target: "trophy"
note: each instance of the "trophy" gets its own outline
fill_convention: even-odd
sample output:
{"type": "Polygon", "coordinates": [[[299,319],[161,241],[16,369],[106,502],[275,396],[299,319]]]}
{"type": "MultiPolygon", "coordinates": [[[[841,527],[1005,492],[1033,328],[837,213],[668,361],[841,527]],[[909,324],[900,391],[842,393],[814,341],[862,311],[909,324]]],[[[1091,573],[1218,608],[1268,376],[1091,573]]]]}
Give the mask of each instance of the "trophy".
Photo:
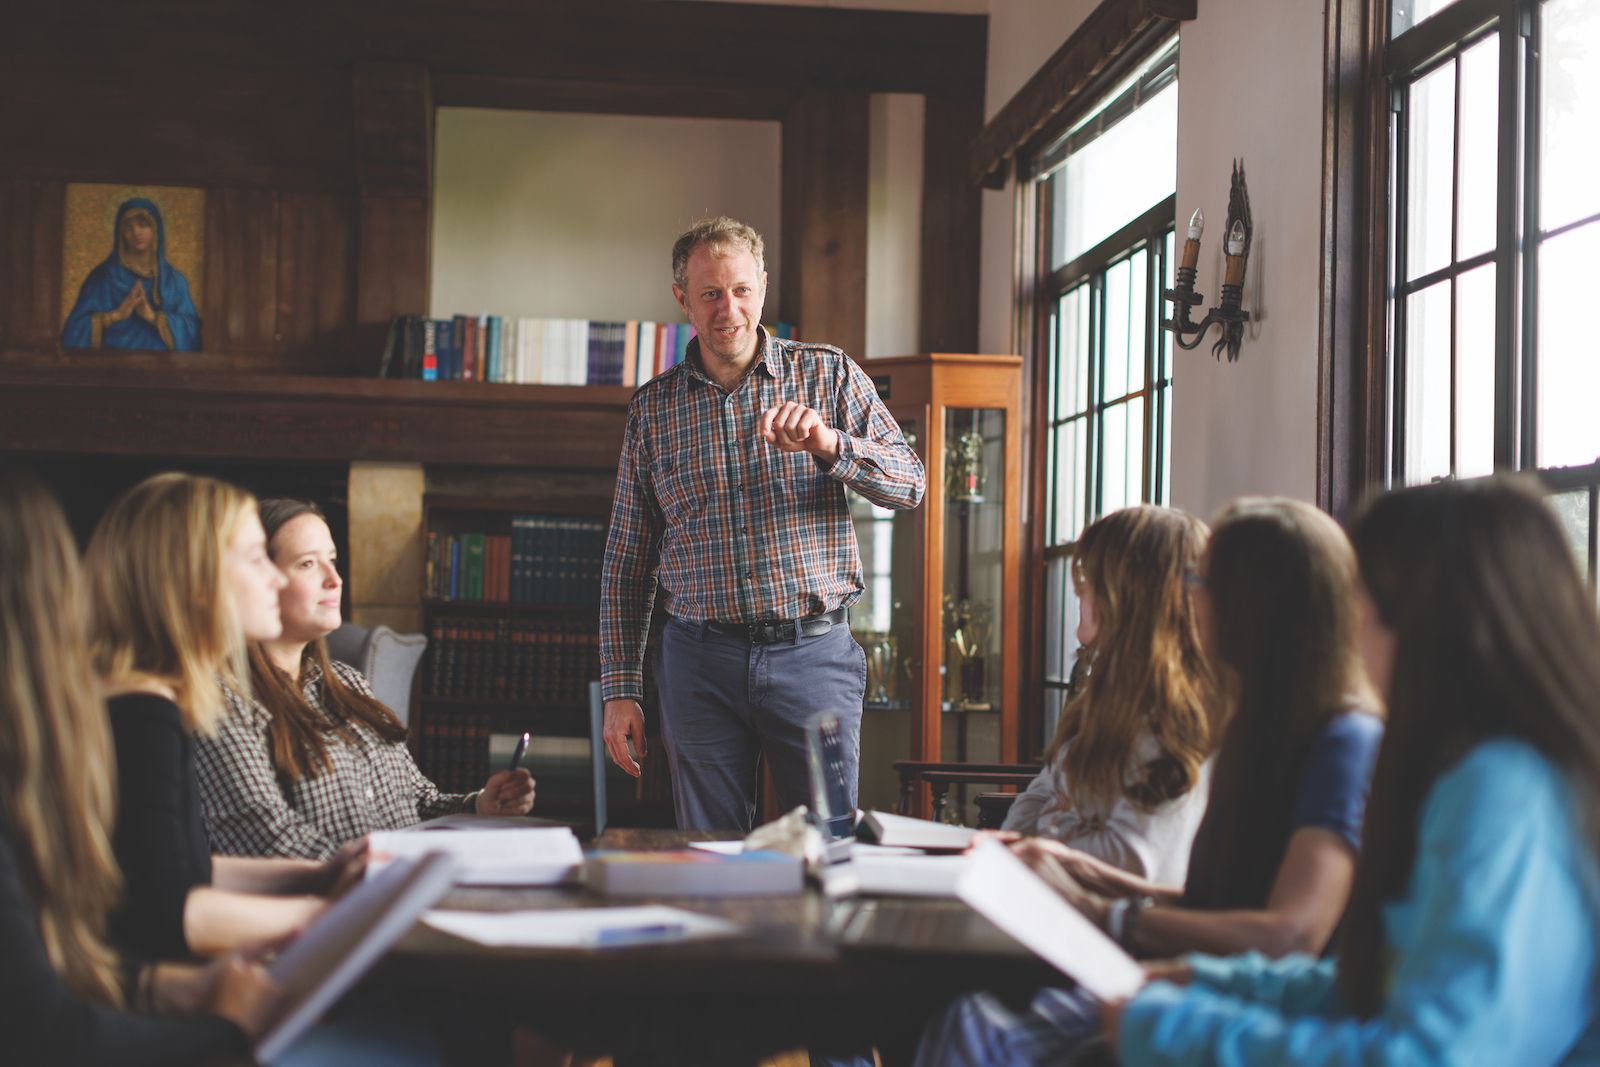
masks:
{"type": "Polygon", "coordinates": [[[889,706],[897,700],[899,655],[896,636],[889,633],[870,632],[863,635],[865,639],[862,643],[866,658],[867,682],[867,703],[889,706]]]}
{"type": "Polygon", "coordinates": [[[946,495],[953,500],[980,503],[984,501],[984,484],[983,455],[985,442],[982,433],[975,427],[958,435],[947,447],[946,466],[946,495]]]}
{"type": "Polygon", "coordinates": [[[944,599],[944,612],[947,649],[945,679],[945,697],[952,710],[985,711],[992,710],[992,704],[985,699],[986,653],[992,631],[993,608],[988,602],[959,599],[947,595],[944,599]]]}

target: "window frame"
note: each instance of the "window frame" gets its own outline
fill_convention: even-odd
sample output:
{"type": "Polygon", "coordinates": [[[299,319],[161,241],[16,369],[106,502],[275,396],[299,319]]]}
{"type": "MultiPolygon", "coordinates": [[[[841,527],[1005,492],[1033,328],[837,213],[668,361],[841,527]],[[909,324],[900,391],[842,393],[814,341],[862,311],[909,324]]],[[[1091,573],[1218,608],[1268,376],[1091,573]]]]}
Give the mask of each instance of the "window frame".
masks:
{"type": "MultiPolygon", "coordinates": [[[[1166,357],[1163,378],[1155,379],[1162,360],[1162,289],[1166,287],[1168,234],[1175,233],[1176,191],[1067,264],[1053,270],[1049,262],[1054,210],[1049,197],[1041,194],[1043,172],[1064,162],[1046,154],[1083,120],[1099,110],[1106,94],[1141,66],[1179,46],[1171,25],[1155,27],[1074,97],[1082,106],[1065,109],[1018,154],[1015,206],[1017,249],[1015,335],[1026,360],[1024,414],[1027,445],[1025,452],[1032,516],[1026,536],[1027,573],[1037,576],[1026,591],[1025,616],[1029,623],[1024,640],[1025,701],[1019,724],[1019,752],[1035,754],[1045,745],[1043,712],[1049,692],[1064,685],[1046,678],[1045,581],[1052,563],[1071,553],[1072,544],[1050,546],[1055,490],[1050,459],[1053,420],[1052,371],[1056,356],[1053,324],[1058,298],[1072,288],[1144,248],[1151,252],[1146,262],[1146,301],[1152,313],[1145,330],[1146,372],[1144,389],[1127,396],[1146,395],[1146,421],[1140,495],[1149,498],[1152,476],[1159,486],[1166,466],[1160,436],[1164,432],[1166,408],[1171,402],[1172,358],[1166,357]]],[[[1102,497],[1099,476],[1084,487],[1091,515],[1102,497]]],[[[1098,461],[1102,444],[1100,420],[1095,420],[1092,448],[1098,461]]],[[[1102,411],[1106,405],[1092,385],[1093,406],[1102,411]]]]}

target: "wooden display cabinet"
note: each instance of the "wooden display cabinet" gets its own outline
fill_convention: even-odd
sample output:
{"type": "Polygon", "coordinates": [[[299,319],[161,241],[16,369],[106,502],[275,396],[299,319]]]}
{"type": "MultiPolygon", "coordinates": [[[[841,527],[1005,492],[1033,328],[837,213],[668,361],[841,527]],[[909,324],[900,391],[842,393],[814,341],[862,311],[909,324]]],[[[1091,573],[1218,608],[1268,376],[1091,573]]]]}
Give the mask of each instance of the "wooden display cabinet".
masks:
{"type": "MultiPolygon", "coordinates": [[[[893,810],[901,797],[893,760],[994,763],[1016,761],[1020,702],[1021,457],[1020,356],[935,354],[870,360],[862,364],[927,469],[927,491],[921,507],[903,513],[882,509],[851,492],[850,506],[861,554],[866,591],[851,611],[851,628],[867,655],[867,686],[862,729],[861,806],[893,810]]],[[[912,812],[928,816],[932,804],[925,786],[914,797],[912,812]]]]}

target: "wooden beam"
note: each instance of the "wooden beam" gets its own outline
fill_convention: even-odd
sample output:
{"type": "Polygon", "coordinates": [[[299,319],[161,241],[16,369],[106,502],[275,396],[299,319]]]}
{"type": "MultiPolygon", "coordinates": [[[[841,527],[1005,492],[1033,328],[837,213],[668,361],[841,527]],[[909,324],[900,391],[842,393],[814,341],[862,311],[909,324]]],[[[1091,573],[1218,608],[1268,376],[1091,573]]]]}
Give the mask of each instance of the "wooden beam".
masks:
{"type": "Polygon", "coordinates": [[[64,186],[58,182],[0,181],[0,345],[37,350],[52,350],[57,346],[66,309],[62,307],[61,283],[64,206],[64,186]]]}
{"type": "Polygon", "coordinates": [[[799,326],[801,339],[836,345],[857,359],[864,358],[866,331],[867,208],[870,102],[867,93],[811,91],[804,93],[784,118],[782,134],[782,287],[780,317],[799,326]]]}
{"type": "Polygon", "coordinates": [[[302,377],[279,375],[137,369],[120,366],[114,357],[102,357],[92,374],[85,365],[29,366],[11,362],[13,353],[0,354],[0,452],[208,457],[273,461],[346,462],[357,460],[614,471],[632,390],[620,387],[513,386],[500,384],[302,377]]]}
{"type": "Polygon", "coordinates": [[[438,106],[494,108],[513,110],[780,121],[796,97],[797,89],[781,85],[733,88],[722,86],[676,85],[647,85],[589,80],[458,73],[437,75],[433,80],[435,102],[438,106]]]}
{"type": "Polygon", "coordinates": [[[970,179],[968,163],[975,138],[982,128],[983,100],[976,97],[956,97],[940,94],[926,97],[924,128],[923,195],[921,230],[921,292],[918,333],[918,351],[973,352],[978,346],[981,191],[970,179]]]}

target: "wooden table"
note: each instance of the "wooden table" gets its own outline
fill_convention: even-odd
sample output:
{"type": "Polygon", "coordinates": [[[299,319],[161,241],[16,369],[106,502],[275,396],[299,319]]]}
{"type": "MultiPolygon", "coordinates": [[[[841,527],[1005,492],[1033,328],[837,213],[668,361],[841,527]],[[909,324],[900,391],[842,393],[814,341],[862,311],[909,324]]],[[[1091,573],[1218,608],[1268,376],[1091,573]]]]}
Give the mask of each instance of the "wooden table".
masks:
{"type": "MultiPolygon", "coordinates": [[[[490,948],[461,940],[419,924],[363,983],[422,1005],[431,1017],[452,1021],[454,1062],[486,1064],[503,1061],[506,1035],[514,1023],[531,1025],[552,1042],[637,1063],[749,1064],[775,1052],[798,1047],[856,1049],[905,1039],[931,1013],[959,992],[983,988],[1020,996],[1061,976],[1040,961],[1016,957],[840,952],[823,933],[830,902],[814,889],[797,896],[665,899],[653,901],[730,919],[749,928],[746,937],[621,948],[571,950],[490,948]]],[[[568,889],[456,889],[442,905],[470,911],[540,909],[629,903],[568,889]]],[[[611,830],[598,843],[607,848],[670,847],[719,835],[643,830],[611,830]]]]}

